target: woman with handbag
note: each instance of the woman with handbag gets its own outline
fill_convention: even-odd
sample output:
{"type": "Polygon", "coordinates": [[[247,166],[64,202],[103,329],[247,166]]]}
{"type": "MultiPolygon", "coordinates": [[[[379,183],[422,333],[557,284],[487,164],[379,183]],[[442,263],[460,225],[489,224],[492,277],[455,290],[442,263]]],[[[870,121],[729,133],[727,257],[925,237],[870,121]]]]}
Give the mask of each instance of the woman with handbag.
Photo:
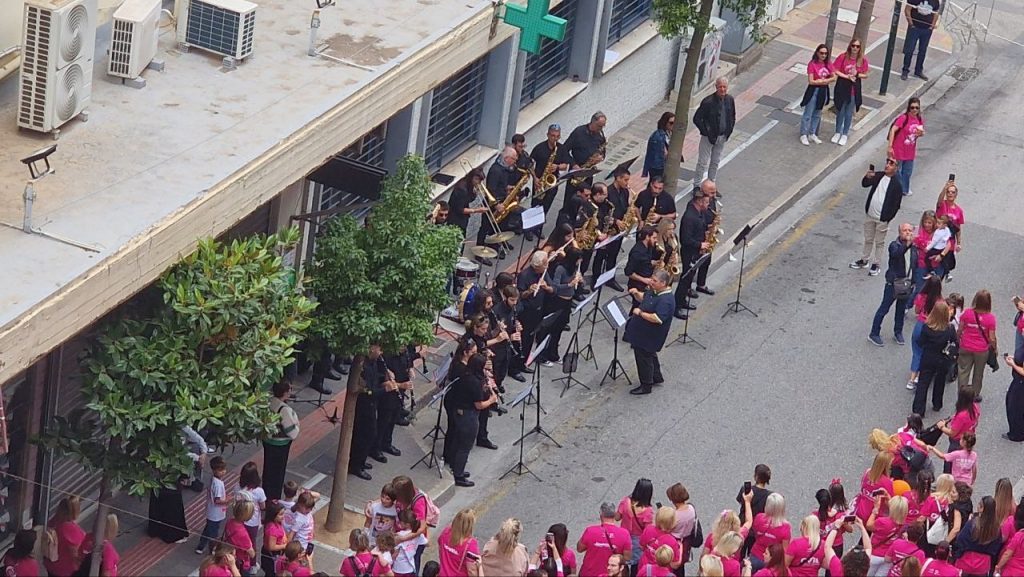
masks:
{"type": "Polygon", "coordinates": [[[890,496],[883,491],[876,499],[871,513],[865,526],[871,534],[872,553],[870,557],[870,569],[868,575],[886,576],[892,564],[886,558],[890,546],[902,535],[908,509],[907,500],[901,496],[890,496]],[[882,514],[882,505],[887,505],[887,514],[882,514]]]}
{"type": "Polygon", "coordinates": [[[996,518],[994,499],[990,496],[986,496],[981,499],[979,510],[965,525],[958,535],[953,545],[954,556],[956,559],[955,566],[967,576],[980,575],[991,575],[998,559],[1002,548],[1002,541],[999,524],[996,518]]]}
{"type": "Polygon", "coordinates": [[[630,534],[632,545],[632,555],[628,563],[633,575],[641,555],[640,538],[645,528],[653,523],[654,513],[651,504],[653,493],[653,483],[648,479],[642,478],[637,480],[632,493],[621,500],[616,511],[616,521],[620,521],[620,527],[627,530],[630,534]]]}
{"type": "MultiPolygon", "coordinates": [[[[980,417],[980,408],[977,403],[973,391],[969,389],[961,388],[958,393],[954,416],[948,423],[942,419],[935,424],[942,433],[949,437],[949,443],[947,453],[961,449],[960,440],[966,432],[975,433],[980,417]]],[[[947,462],[944,466],[944,473],[950,473],[952,469],[951,464],[947,462]]]]}
{"type": "Polygon", "coordinates": [[[928,390],[932,388],[932,411],[941,411],[947,371],[955,354],[956,334],[950,325],[948,309],[944,301],[940,300],[934,303],[925,323],[915,338],[915,346],[921,350],[920,374],[914,395],[912,410],[915,414],[924,415],[928,390]]]}
{"type": "Polygon", "coordinates": [[[666,490],[666,497],[672,502],[675,512],[675,521],[672,531],[673,536],[680,542],[682,549],[682,563],[675,571],[678,577],[682,577],[685,573],[685,564],[691,559],[691,551],[694,546],[699,546],[703,541],[703,534],[696,517],[695,509],[689,502],[689,493],[681,483],[675,483],[666,490]]]}
{"type": "Polygon", "coordinates": [[[816,577],[824,562],[824,540],[821,536],[821,526],[818,514],[805,516],[800,525],[800,537],[791,541],[785,552],[786,565],[790,577],[816,577]]]}
{"type": "Polygon", "coordinates": [[[996,358],[998,347],[996,332],[997,326],[996,317],[991,313],[992,299],[990,292],[982,288],[975,294],[971,308],[966,309],[961,316],[961,323],[958,335],[960,342],[960,351],[958,361],[958,384],[961,389],[968,388],[974,393],[976,402],[982,402],[981,392],[985,365],[990,366],[994,371],[998,369],[996,358]]]}
{"type": "MultiPolygon", "coordinates": [[[[911,338],[912,358],[910,368],[910,377],[905,387],[909,390],[914,390],[919,382],[920,365],[923,352],[918,341],[921,333],[935,304],[939,302],[944,302],[941,279],[933,276],[925,280],[919,293],[915,296],[913,304],[916,315],[916,323],[911,338]]],[[[923,408],[918,414],[924,414],[923,408]]]]}
{"type": "Polygon", "coordinates": [[[934,485],[935,489],[923,501],[920,508],[920,518],[924,520],[927,531],[925,536],[919,542],[920,546],[930,556],[939,542],[947,539],[949,532],[951,517],[950,507],[957,498],[954,479],[951,474],[941,474],[935,481],[934,485]]]}

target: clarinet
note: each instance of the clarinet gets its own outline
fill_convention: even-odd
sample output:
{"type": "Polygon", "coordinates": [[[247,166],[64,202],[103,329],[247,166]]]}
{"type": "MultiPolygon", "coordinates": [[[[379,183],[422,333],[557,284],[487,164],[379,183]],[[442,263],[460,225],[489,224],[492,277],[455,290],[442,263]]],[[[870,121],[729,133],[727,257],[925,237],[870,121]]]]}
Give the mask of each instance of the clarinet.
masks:
{"type": "MultiPolygon", "coordinates": [[[[521,346],[521,341],[515,341],[510,339],[510,348],[518,357],[522,358],[523,356],[521,346]]],[[[512,329],[516,330],[517,324],[517,311],[516,307],[512,307],[510,311],[510,320],[512,329]]]]}

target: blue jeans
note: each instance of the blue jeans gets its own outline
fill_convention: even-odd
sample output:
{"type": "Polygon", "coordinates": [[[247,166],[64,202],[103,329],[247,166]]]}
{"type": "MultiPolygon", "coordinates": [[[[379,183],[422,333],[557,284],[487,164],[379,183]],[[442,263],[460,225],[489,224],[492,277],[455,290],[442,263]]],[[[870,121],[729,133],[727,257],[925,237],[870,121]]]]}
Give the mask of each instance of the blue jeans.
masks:
{"type": "Polygon", "coordinates": [[[909,74],[912,57],[916,44],[918,56],[915,67],[915,74],[918,75],[922,74],[925,59],[928,46],[932,33],[932,29],[928,28],[920,28],[912,26],[908,29],[904,45],[904,58],[902,68],[902,74],[909,74]]]}
{"type": "Polygon", "coordinates": [[[924,276],[926,273],[926,267],[918,267],[916,261],[913,265],[913,288],[909,302],[912,303],[923,287],[924,281],[924,276]]]}
{"type": "Polygon", "coordinates": [[[220,538],[221,530],[225,520],[215,521],[207,519],[205,526],[196,549],[205,551],[208,544],[214,544],[220,538]]]}
{"type": "Polygon", "coordinates": [[[911,343],[912,347],[912,360],[910,368],[911,372],[917,372],[920,370],[920,366],[923,349],[918,344],[918,339],[925,324],[923,321],[918,320],[913,330],[911,343]]]}
{"type": "Polygon", "coordinates": [[[839,109],[836,122],[836,133],[843,135],[848,135],[852,125],[852,121],[856,106],[852,96],[851,99],[843,105],[843,107],[839,109]]]}
{"type": "Polygon", "coordinates": [[[820,124],[822,110],[817,107],[817,97],[818,91],[822,89],[821,87],[815,87],[807,104],[804,109],[801,120],[801,136],[816,135],[820,124]]]}
{"type": "Polygon", "coordinates": [[[904,312],[908,303],[908,299],[897,299],[895,295],[893,283],[887,281],[884,286],[883,297],[881,302],[874,316],[870,336],[880,336],[882,322],[895,302],[896,308],[894,320],[894,334],[902,335],[904,323],[904,312]]]}
{"type": "Polygon", "coordinates": [[[903,160],[898,162],[897,174],[903,189],[903,194],[907,195],[911,193],[910,183],[915,160],[903,160]]]}

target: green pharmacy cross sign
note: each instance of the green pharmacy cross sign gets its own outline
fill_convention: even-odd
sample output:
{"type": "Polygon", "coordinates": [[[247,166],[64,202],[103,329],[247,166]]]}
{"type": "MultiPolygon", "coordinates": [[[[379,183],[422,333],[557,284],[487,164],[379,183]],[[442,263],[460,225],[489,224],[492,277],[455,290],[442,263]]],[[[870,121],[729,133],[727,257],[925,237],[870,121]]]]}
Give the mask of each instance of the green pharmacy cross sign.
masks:
{"type": "Polygon", "coordinates": [[[505,4],[504,22],[521,30],[519,48],[532,54],[540,53],[541,38],[546,37],[556,41],[562,41],[564,37],[567,23],[565,19],[549,14],[550,0],[528,0],[525,7],[514,4],[505,4]]]}

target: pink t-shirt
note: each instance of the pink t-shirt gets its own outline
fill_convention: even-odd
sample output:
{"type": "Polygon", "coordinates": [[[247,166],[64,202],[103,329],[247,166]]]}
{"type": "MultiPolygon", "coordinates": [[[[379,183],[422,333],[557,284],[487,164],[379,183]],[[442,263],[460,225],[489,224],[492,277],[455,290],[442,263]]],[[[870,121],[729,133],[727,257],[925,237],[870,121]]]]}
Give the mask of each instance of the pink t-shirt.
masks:
{"type": "Polygon", "coordinates": [[[1002,574],[1007,576],[1018,575],[1024,575],[1024,530],[1020,530],[1015,533],[1005,547],[1003,552],[1012,550],[1012,554],[1007,564],[1003,567],[1002,574]]]}
{"type": "Polygon", "coordinates": [[[15,562],[5,557],[3,561],[3,565],[5,572],[9,569],[13,571],[13,575],[17,577],[39,577],[40,573],[38,564],[33,557],[24,558],[15,562]]]}
{"type": "Polygon", "coordinates": [[[845,51],[836,58],[832,66],[833,70],[841,71],[845,74],[851,76],[858,73],[863,74],[868,72],[869,68],[869,63],[866,57],[862,58],[859,67],[855,58],[848,58],[845,51]]]}
{"type": "Polygon", "coordinates": [[[784,521],[780,525],[772,527],[770,523],[771,519],[764,513],[758,513],[753,520],[752,528],[754,535],[754,543],[751,549],[751,554],[763,560],[765,551],[770,545],[778,543],[783,544],[791,538],[791,527],[789,523],[784,521]]]}
{"type": "Polygon", "coordinates": [[[827,570],[832,577],[844,577],[843,568],[841,562],[840,556],[832,556],[829,561],[827,566],[827,570]]]}
{"type": "Polygon", "coordinates": [[[640,544],[642,553],[638,565],[638,575],[641,575],[647,565],[658,566],[655,558],[656,550],[663,545],[667,545],[673,550],[673,560],[679,560],[681,555],[681,546],[679,541],[675,539],[671,533],[664,533],[654,525],[649,525],[643,532],[640,538],[640,544]]]}
{"type": "Polygon", "coordinates": [[[581,536],[580,541],[585,545],[585,553],[579,569],[579,577],[597,577],[606,574],[608,560],[612,554],[621,554],[631,549],[631,539],[627,529],[611,524],[600,524],[587,527],[581,536]]]}
{"type": "Polygon", "coordinates": [[[949,503],[945,501],[940,502],[934,495],[929,495],[923,504],[920,509],[920,515],[928,519],[928,523],[929,525],[937,520],[941,514],[945,512],[948,509],[949,503]]]}
{"type": "Polygon", "coordinates": [[[947,426],[955,434],[952,438],[959,441],[965,432],[976,432],[976,428],[980,419],[980,407],[978,403],[974,403],[974,416],[972,417],[969,411],[965,410],[957,412],[947,426]]]}
{"type": "MultiPolygon", "coordinates": [[[[922,227],[919,227],[912,243],[917,250],[917,259],[916,268],[922,268],[926,266],[926,257],[927,247],[930,243],[933,232],[929,232],[922,227]]],[[[915,300],[915,306],[917,301],[915,300]]]]}
{"type": "Polygon", "coordinates": [[[578,567],[575,553],[567,546],[564,551],[560,552],[564,571],[562,572],[566,575],[575,574],[578,567]]]}
{"type": "Polygon", "coordinates": [[[278,558],[277,562],[275,564],[275,573],[280,574],[286,571],[290,573],[294,577],[310,577],[312,573],[311,569],[298,561],[288,562],[284,556],[278,558]]]}
{"type": "Polygon", "coordinates": [[[775,569],[767,567],[763,567],[763,568],[754,573],[752,577],[779,577],[779,573],[775,569]]]}
{"type": "Polygon", "coordinates": [[[468,577],[468,554],[472,554],[479,560],[479,548],[476,538],[470,537],[461,544],[454,544],[450,542],[451,534],[451,527],[447,526],[438,537],[438,557],[441,570],[440,575],[444,577],[468,577]]]}
{"type": "Polygon", "coordinates": [[[958,227],[962,227],[965,221],[963,210],[959,205],[950,204],[943,200],[943,201],[938,202],[935,213],[937,218],[944,215],[948,217],[951,223],[958,227]]]}
{"type": "Polygon", "coordinates": [[[913,160],[916,156],[916,147],[918,136],[915,129],[919,126],[924,128],[923,116],[913,117],[903,113],[894,121],[897,131],[893,140],[893,155],[896,160],[913,160]]]}
{"type": "MultiPolygon", "coordinates": [[[[919,293],[915,298],[914,303],[914,308],[917,315],[917,320],[921,322],[926,322],[929,314],[930,314],[930,310],[926,310],[927,298],[923,293],[919,293]]],[[[944,298],[940,298],[936,299],[935,303],[944,302],[944,298]]]]}
{"type": "Polygon", "coordinates": [[[804,537],[800,537],[791,541],[786,550],[786,555],[792,557],[792,561],[789,567],[789,573],[791,577],[816,577],[823,563],[824,553],[824,539],[820,539],[817,547],[812,550],[808,538],[804,537]]]}
{"type": "Polygon", "coordinates": [[[913,524],[921,515],[921,506],[918,500],[917,493],[912,490],[906,492],[902,495],[906,500],[908,504],[908,511],[905,523],[908,526],[913,524]]]}
{"type": "Polygon", "coordinates": [[[832,75],[831,68],[829,64],[815,60],[808,63],[807,68],[807,74],[812,77],[818,80],[824,79],[829,77],[832,75]]]}
{"type": "MultiPolygon", "coordinates": [[[[923,564],[926,559],[925,553],[920,549],[916,543],[912,543],[902,538],[897,538],[887,550],[892,559],[893,564],[888,574],[888,577],[901,577],[902,573],[902,561],[906,558],[912,556],[917,557],[919,561],[923,564]]],[[[875,554],[873,550],[872,554],[875,554]]]]}
{"type": "Polygon", "coordinates": [[[974,352],[983,352],[988,350],[988,345],[984,335],[979,327],[979,320],[981,327],[993,334],[996,329],[996,319],[994,315],[990,313],[977,313],[977,319],[975,316],[975,312],[973,308],[966,308],[961,316],[961,322],[962,330],[960,348],[963,351],[974,352]]]}
{"type": "Polygon", "coordinates": [[[893,492],[893,487],[892,480],[885,474],[881,475],[875,483],[872,483],[869,478],[870,468],[862,475],[861,489],[856,499],[855,513],[857,517],[866,522],[873,508],[875,499],[872,493],[876,490],[881,488],[886,490],[891,495],[893,492]]]}
{"type": "MultiPolygon", "coordinates": [[[[279,546],[287,543],[287,536],[282,526],[276,522],[266,523],[264,530],[264,548],[269,551],[268,545],[275,545],[279,546]]],[[[280,551],[274,555],[282,553],[280,551]]]]}
{"type": "Polygon", "coordinates": [[[248,553],[249,549],[253,548],[252,540],[244,524],[233,519],[229,519],[225,527],[224,536],[224,541],[235,547],[234,555],[243,570],[247,569],[251,566],[252,560],[248,553]]]}
{"type": "MultiPolygon", "coordinates": [[[[120,558],[118,553],[113,545],[108,541],[104,541],[103,545],[102,554],[101,566],[108,577],[117,577],[117,569],[120,558]]],[[[17,577],[21,577],[20,573],[17,577]]]]}
{"type": "Polygon", "coordinates": [[[963,449],[945,454],[944,461],[952,463],[951,471],[955,481],[961,481],[970,486],[973,485],[973,472],[977,462],[977,452],[973,450],[969,452],[963,449]]]}
{"type": "Polygon", "coordinates": [[[628,531],[631,536],[640,536],[645,528],[653,523],[653,517],[654,515],[652,507],[642,508],[631,506],[631,498],[627,496],[620,501],[616,512],[621,516],[620,526],[628,531]]]}
{"type": "Polygon", "coordinates": [[[200,577],[231,577],[232,574],[230,568],[220,565],[214,564],[207,567],[200,572],[200,577]]]}
{"type": "MultiPolygon", "coordinates": [[[[709,533],[704,542],[704,548],[710,553],[713,549],[713,534],[709,533]]],[[[745,542],[750,532],[749,527],[741,526],[738,533],[745,542]]],[[[733,558],[737,561],[742,561],[743,557],[742,555],[743,549],[742,547],[733,554],[733,558]]]]}
{"type": "Polygon", "coordinates": [[[927,559],[922,567],[922,577],[960,577],[961,571],[951,564],[944,561],[933,559],[927,559]]]}
{"type": "Polygon", "coordinates": [[[68,521],[52,526],[57,534],[58,540],[58,561],[52,562],[44,559],[44,565],[48,573],[54,575],[70,575],[79,568],[74,556],[79,555],[79,562],[84,558],[85,552],[80,550],[86,537],[85,531],[75,523],[68,521]]]}
{"type": "Polygon", "coordinates": [[[1014,514],[1011,514],[1001,523],[1000,527],[1001,535],[1003,543],[1008,543],[1016,531],[1015,524],[1014,514]]]}
{"type": "Polygon", "coordinates": [[[342,577],[357,577],[362,575],[369,571],[371,576],[376,577],[386,573],[390,570],[379,560],[374,561],[374,556],[369,552],[362,552],[345,558],[339,568],[339,572],[342,577]],[[372,563],[372,571],[369,570],[372,563]]]}
{"type": "Polygon", "coordinates": [[[884,557],[892,543],[896,540],[902,527],[897,525],[888,517],[876,516],[874,527],[874,531],[871,532],[872,556],[884,557]]]}
{"type": "Polygon", "coordinates": [[[733,557],[724,557],[716,553],[710,553],[719,559],[723,567],[723,577],[741,577],[742,567],[740,561],[739,561],[733,557]]]}
{"type": "MultiPolygon", "coordinates": [[[[426,499],[419,496],[423,494],[417,490],[416,495],[411,506],[411,508],[417,520],[419,520],[421,525],[422,526],[426,525],[426,514],[427,510],[426,499]]],[[[396,502],[395,505],[396,509],[396,513],[400,513],[405,507],[400,503],[396,502]]],[[[429,538],[429,526],[424,531],[423,536],[429,538]]]]}

